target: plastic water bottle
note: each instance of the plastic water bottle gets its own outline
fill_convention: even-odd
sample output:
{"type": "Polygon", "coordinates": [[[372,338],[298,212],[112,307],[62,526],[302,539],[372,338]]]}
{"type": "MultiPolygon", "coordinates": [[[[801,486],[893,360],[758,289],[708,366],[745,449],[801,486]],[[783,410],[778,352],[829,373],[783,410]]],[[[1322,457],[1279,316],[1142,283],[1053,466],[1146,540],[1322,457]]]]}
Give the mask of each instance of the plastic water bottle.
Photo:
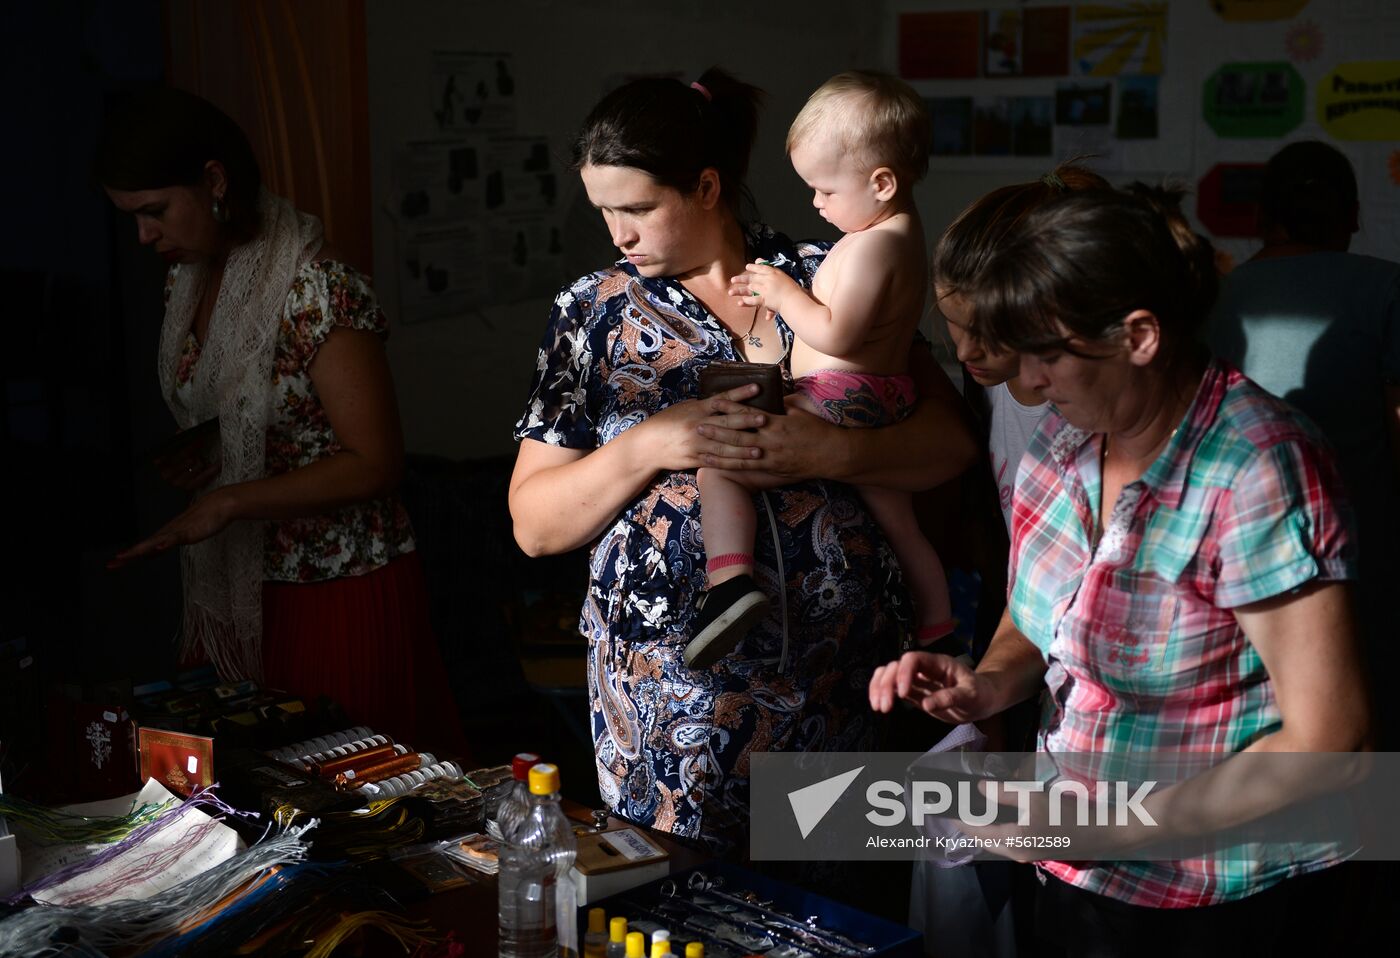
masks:
{"type": "Polygon", "coordinates": [[[584,958],[606,958],[606,949],[608,941],[608,935],[606,931],[606,917],[605,910],[599,906],[588,910],[588,927],[583,940],[583,952],[584,958]]]}
{"type": "MultiPolygon", "coordinates": [[[[518,828],[508,835],[500,850],[499,887],[499,958],[557,958],[561,939],[558,917],[559,906],[563,904],[572,912],[575,908],[573,886],[568,874],[577,853],[575,835],[560,807],[558,768],[549,764],[538,764],[529,771],[530,811],[518,828]],[[563,895],[559,894],[561,876],[563,880],[563,895]]],[[[575,954],[572,928],[565,929],[568,954],[575,954]]]]}
{"type": "Polygon", "coordinates": [[[535,753],[522,753],[515,754],[512,760],[512,775],[514,780],[510,790],[499,801],[495,816],[502,840],[508,841],[511,833],[515,830],[529,813],[530,803],[528,784],[528,775],[530,768],[542,761],[535,753]]]}
{"type": "Polygon", "coordinates": [[[609,924],[609,941],[606,952],[606,958],[627,958],[626,941],[628,934],[628,921],[623,915],[612,918],[609,924]]]}

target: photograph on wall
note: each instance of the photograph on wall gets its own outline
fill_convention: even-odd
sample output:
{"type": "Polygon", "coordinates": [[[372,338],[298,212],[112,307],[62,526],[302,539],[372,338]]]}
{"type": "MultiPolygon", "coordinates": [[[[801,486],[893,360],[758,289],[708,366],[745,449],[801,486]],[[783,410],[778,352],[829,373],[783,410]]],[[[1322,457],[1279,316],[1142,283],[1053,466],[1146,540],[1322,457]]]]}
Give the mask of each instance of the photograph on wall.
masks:
{"type": "Polygon", "coordinates": [[[1400,60],[1344,63],[1338,66],[1318,83],[1316,118],[1329,135],[1341,140],[1400,140],[1400,60]]]}
{"type": "Polygon", "coordinates": [[[1020,75],[1022,71],[1022,33],[1023,11],[1014,9],[988,10],[985,14],[985,30],[983,42],[984,76],[991,77],[1020,75]]]}
{"type": "Polygon", "coordinates": [[[1112,83],[1097,83],[1063,82],[1056,85],[1055,102],[1055,124],[1066,126],[1089,126],[1106,125],[1110,122],[1112,83]]]}
{"type": "Polygon", "coordinates": [[[931,156],[964,156],[972,154],[972,97],[954,97],[925,98],[924,103],[931,119],[932,141],[930,152],[931,156]]]}
{"type": "Polygon", "coordinates": [[[1119,139],[1127,140],[1144,139],[1156,139],[1159,134],[1159,78],[1155,76],[1121,77],[1118,82],[1118,103],[1116,125],[1116,134],[1119,139]]]}
{"type": "Polygon", "coordinates": [[[1024,96],[1011,98],[1010,113],[1012,132],[1012,153],[1019,156],[1050,156],[1053,150],[1054,102],[1052,97],[1039,97],[1024,96]]]}
{"type": "Polygon", "coordinates": [[[1256,63],[1227,63],[1210,75],[1204,86],[1202,106],[1205,121],[1221,138],[1275,138],[1283,136],[1299,125],[1303,119],[1304,81],[1292,65],[1284,61],[1256,63]]]}
{"type": "Polygon", "coordinates": [[[898,53],[899,75],[906,80],[960,78],[975,78],[979,76],[980,37],[983,17],[982,11],[974,11],[901,13],[898,20],[898,53]]]}
{"type": "Polygon", "coordinates": [[[978,155],[989,156],[1011,155],[1012,148],[1011,99],[1006,97],[975,97],[973,103],[973,152],[978,155]]]}
{"type": "Polygon", "coordinates": [[[1107,77],[1123,75],[1161,74],[1164,70],[1168,4],[1160,0],[1110,5],[1086,4],[1076,6],[1074,20],[1074,57],[1080,74],[1107,77]]]}
{"type": "Polygon", "coordinates": [[[1052,7],[1033,7],[1022,10],[1022,41],[1021,72],[1023,76],[1036,77],[1065,76],[1070,72],[1071,30],[1071,9],[1067,6],[1052,7]]]}
{"type": "Polygon", "coordinates": [[[440,132],[454,134],[513,132],[516,127],[515,75],[512,54],[504,53],[434,51],[432,55],[430,104],[440,132]]]}

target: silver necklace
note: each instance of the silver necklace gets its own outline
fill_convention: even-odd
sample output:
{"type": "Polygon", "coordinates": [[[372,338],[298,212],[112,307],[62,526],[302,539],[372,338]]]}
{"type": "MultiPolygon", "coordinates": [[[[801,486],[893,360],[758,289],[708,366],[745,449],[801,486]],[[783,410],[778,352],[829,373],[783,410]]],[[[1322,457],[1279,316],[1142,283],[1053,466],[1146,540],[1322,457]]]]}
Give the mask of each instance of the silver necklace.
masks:
{"type": "Polygon", "coordinates": [[[762,340],[755,334],[755,330],[760,306],[755,305],[753,316],[750,326],[743,338],[747,344],[755,348],[762,348],[763,344],[762,340]]]}

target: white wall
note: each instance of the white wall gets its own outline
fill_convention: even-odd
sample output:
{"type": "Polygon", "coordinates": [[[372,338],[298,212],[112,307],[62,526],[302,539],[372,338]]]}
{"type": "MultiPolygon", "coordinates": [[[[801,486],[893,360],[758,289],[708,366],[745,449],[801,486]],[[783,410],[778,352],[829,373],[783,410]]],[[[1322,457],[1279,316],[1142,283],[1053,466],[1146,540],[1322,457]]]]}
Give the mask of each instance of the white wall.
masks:
{"type": "MultiPolygon", "coordinates": [[[[830,236],[829,228],[816,216],[781,147],[786,128],[808,93],[829,75],[855,65],[894,69],[895,14],[904,9],[968,9],[1016,5],[996,0],[811,0],[803,4],[758,4],[736,0],[573,0],[515,0],[511,3],[368,0],[369,99],[375,226],[375,282],[392,322],[397,301],[394,224],[383,208],[391,192],[393,153],[402,143],[435,135],[430,108],[430,55],[433,50],[507,51],[514,54],[519,133],[548,135],[561,180],[569,249],[560,283],[612,261],[606,235],[567,167],[571,136],[612,75],[677,70],[690,78],[715,63],[770,92],[749,181],[767,221],[796,237],[830,236]]],[[[511,452],[511,427],[523,404],[550,301],[543,298],[461,317],[410,325],[396,323],[390,346],[409,450],[461,457],[511,452]]],[[[1217,161],[1265,161],[1282,140],[1219,140],[1201,120],[1202,82],[1227,60],[1282,60],[1288,23],[1226,24],[1201,0],[1170,2],[1166,72],[1161,81],[1161,139],[1132,145],[1105,175],[1115,182],[1176,176],[1191,185],[1217,161]]],[[[1324,56],[1297,68],[1308,84],[1304,124],[1285,139],[1325,136],[1313,119],[1314,83],[1334,66],[1346,61],[1395,58],[1400,44],[1394,0],[1312,0],[1300,16],[1324,27],[1324,56]]],[[[965,205],[995,187],[1032,178],[1053,162],[1024,158],[938,159],[916,193],[931,241],[965,205]]],[[[1378,195],[1390,144],[1338,144],[1353,157],[1363,182],[1363,233],[1352,248],[1395,258],[1400,250],[1400,219],[1395,202],[1368,217],[1366,197],[1378,195]]],[[[1009,79],[917,83],[925,95],[1051,93],[1055,80],[1009,79]]],[[[1256,244],[1235,239],[1221,244],[1242,259],[1256,244]]]]}

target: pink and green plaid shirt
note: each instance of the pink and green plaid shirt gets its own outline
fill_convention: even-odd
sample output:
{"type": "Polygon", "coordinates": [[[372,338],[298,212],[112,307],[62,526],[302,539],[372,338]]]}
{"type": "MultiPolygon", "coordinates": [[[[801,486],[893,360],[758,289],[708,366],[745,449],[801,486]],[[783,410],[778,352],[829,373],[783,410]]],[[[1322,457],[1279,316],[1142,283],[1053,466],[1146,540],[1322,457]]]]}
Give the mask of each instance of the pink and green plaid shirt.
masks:
{"type": "MultiPolygon", "coordinates": [[[[1356,577],[1350,516],[1331,457],[1299,414],[1221,361],[1212,362],[1178,431],[1143,477],[1124,488],[1097,542],[1095,533],[1101,493],[1101,436],[1075,428],[1052,411],[1031,441],[1014,495],[1009,603],[1014,623],[1047,659],[1047,707],[1038,747],[1047,752],[1238,751],[1281,726],[1272,683],[1257,652],[1238,624],[1232,610],[1292,590],[1314,579],[1338,580],[1356,577]]],[[[1333,859],[1271,862],[1204,858],[1175,862],[1043,863],[1049,873],[1076,886],[1126,902],[1155,907],[1192,907],[1243,898],[1285,878],[1335,863],[1333,859]]]]}

